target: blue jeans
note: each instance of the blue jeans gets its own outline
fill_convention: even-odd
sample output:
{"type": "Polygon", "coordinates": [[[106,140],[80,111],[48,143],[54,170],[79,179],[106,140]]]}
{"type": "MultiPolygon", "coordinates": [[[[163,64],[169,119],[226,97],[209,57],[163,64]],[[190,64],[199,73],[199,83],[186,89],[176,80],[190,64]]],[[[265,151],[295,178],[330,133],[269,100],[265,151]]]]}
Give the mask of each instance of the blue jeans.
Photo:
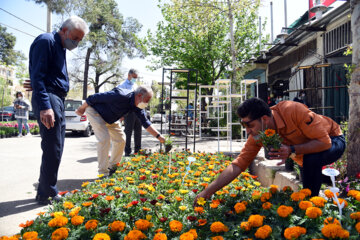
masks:
{"type": "Polygon", "coordinates": [[[27,132],[28,133],[30,133],[29,124],[28,126],[27,119],[25,118],[17,118],[18,128],[19,134],[23,133],[22,132],[23,126],[24,125],[27,132]]]}
{"type": "Polygon", "coordinates": [[[65,134],[65,123],[64,100],[56,95],[51,93],[48,93],[50,100],[51,107],[54,112],[55,118],[54,127],[47,129],[41,122],[40,117],[40,113],[34,94],[32,104],[39,126],[40,130],[40,135],[42,139],[41,143],[41,147],[43,152],[42,156],[42,160],[40,170],[39,184],[37,194],[44,198],[57,196],[58,191],[56,185],[57,183],[58,171],[61,160],[62,155],[64,146],[65,134]]]}
{"type": "Polygon", "coordinates": [[[323,178],[322,171],[322,167],[335,162],[341,157],[345,150],[346,146],[346,142],[344,136],[340,135],[341,136],[331,137],[332,145],[330,149],[322,152],[310,154],[305,154],[303,160],[303,170],[302,168],[303,186],[304,188],[308,188],[312,191],[312,196],[317,196],[319,193],[323,178]]]}

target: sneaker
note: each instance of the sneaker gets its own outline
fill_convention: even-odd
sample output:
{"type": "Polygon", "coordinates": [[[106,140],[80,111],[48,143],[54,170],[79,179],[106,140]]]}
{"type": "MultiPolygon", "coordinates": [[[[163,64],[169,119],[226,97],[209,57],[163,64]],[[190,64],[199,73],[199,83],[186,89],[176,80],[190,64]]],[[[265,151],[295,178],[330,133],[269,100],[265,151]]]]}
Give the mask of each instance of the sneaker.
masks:
{"type": "Polygon", "coordinates": [[[21,133],[17,135],[18,138],[22,137],[22,134],[21,133]]]}
{"type": "Polygon", "coordinates": [[[109,168],[109,175],[107,176],[110,176],[114,174],[116,172],[117,168],[115,167],[113,168],[109,168]]]}
{"type": "Polygon", "coordinates": [[[32,136],[32,134],[30,132],[25,135],[26,136],[32,136]]]}
{"type": "Polygon", "coordinates": [[[61,195],[57,194],[56,196],[52,197],[43,197],[39,195],[38,196],[37,194],[35,200],[39,203],[37,204],[44,205],[48,205],[54,203],[52,202],[57,202],[61,201],[62,197],[61,195]]]}

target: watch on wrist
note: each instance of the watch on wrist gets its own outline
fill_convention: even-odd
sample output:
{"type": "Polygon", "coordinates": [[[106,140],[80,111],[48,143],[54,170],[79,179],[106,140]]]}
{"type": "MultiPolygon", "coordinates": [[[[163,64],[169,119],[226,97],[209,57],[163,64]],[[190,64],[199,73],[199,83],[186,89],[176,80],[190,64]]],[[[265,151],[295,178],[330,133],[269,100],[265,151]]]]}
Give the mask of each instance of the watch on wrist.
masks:
{"type": "Polygon", "coordinates": [[[157,134],[156,138],[158,139],[158,138],[160,135],[161,134],[157,134]]]}
{"type": "Polygon", "coordinates": [[[289,158],[294,159],[292,158],[296,157],[295,147],[292,145],[290,145],[291,153],[289,156],[289,158]]]}

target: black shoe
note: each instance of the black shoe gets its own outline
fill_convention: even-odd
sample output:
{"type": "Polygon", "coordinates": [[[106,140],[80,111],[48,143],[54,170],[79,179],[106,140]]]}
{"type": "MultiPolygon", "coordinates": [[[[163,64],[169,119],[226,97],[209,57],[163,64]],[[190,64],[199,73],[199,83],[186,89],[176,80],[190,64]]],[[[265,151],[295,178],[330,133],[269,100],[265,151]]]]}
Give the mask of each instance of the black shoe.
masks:
{"type": "Polygon", "coordinates": [[[116,167],[109,169],[109,176],[108,174],[109,177],[115,173],[117,169],[116,167]]]}
{"type": "Polygon", "coordinates": [[[53,197],[43,197],[39,195],[37,195],[35,199],[38,203],[38,204],[43,205],[48,205],[54,203],[52,202],[57,202],[61,201],[62,198],[61,195],[57,194],[59,195],[57,195],[53,197]]]}

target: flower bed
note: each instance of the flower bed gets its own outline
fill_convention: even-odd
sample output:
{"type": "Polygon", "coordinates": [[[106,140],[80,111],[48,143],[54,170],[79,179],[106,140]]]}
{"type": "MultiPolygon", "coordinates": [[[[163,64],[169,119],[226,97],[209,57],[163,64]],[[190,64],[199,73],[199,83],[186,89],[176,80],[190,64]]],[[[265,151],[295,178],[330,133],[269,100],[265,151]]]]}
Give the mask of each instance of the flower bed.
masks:
{"type": "MultiPolygon", "coordinates": [[[[4,138],[16,136],[19,134],[18,127],[18,123],[16,122],[0,122],[0,138],[4,138]]],[[[35,121],[29,121],[28,123],[30,131],[30,133],[34,135],[39,134],[39,127],[37,122],[35,121]]],[[[25,127],[23,124],[23,130],[22,132],[24,136],[26,133],[25,127]]]]}
{"type": "Polygon", "coordinates": [[[130,239],[178,239],[182,240],[201,239],[360,239],[360,190],[350,190],[346,198],[340,198],[340,202],[344,202],[343,219],[338,218],[338,209],[331,199],[331,192],[325,191],[327,198],[310,197],[310,190],[304,189],[295,193],[288,187],[279,190],[276,185],[265,189],[256,181],[256,177],[244,172],[233,182],[216,193],[211,200],[199,199],[197,208],[192,206],[196,194],[207,186],[232,161],[222,154],[186,153],[175,153],[171,156],[155,153],[150,155],[140,155],[120,164],[117,172],[110,178],[101,178],[93,182],[84,182],[80,190],[74,190],[67,194],[62,202],[53,204],[46,213],[41,213],[35,220],[24,223],[20,234],[12,238],[2,237],[1,239],[130,239]],[[189,155],[196,158],[187,172],[189,155]]]}

